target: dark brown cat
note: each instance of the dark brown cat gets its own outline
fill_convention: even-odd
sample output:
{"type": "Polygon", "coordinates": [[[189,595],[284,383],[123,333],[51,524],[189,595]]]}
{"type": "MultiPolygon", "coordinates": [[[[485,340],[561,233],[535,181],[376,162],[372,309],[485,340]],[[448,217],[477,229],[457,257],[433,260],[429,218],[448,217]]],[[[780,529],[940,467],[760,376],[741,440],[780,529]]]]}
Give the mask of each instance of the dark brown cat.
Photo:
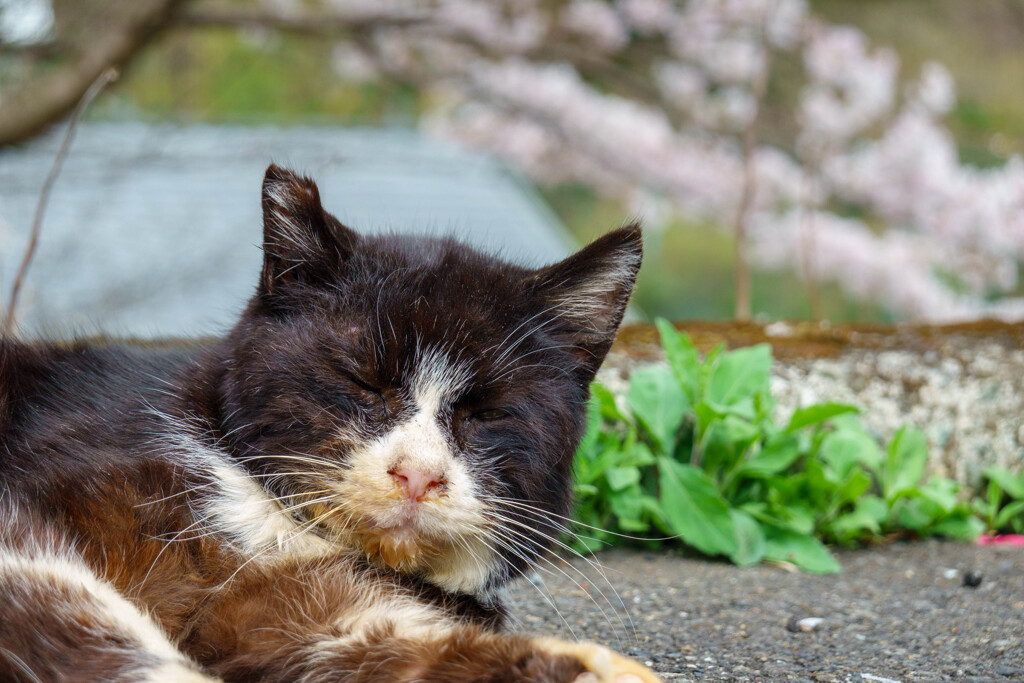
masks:
{"type": "Polygon", "coordinates": [[[537,271],[503,263],[450,240],[359,236],[322,209],[315,183],[271,165],[263,184],[265,262],[256,294],[228,337],[208,343],[139,345],[104,341],[40,344],[0,340],[0,679],[32,681],[489,681],[658,680],[649,670],[595,645],[504,633],[500,589],[534,562],[569,511],[571,459],[581,434],[588,386],[614,338],[641,262],[641,232],[635,225],[612,232],[563,262],[537,271]]]}

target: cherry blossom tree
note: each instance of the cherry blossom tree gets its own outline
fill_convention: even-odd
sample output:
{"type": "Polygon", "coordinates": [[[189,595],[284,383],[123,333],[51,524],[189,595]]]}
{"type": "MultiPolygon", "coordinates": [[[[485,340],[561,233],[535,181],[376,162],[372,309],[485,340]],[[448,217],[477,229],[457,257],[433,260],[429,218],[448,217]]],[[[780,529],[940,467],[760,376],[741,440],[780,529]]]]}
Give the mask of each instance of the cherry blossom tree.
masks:
{"type": "Polygon", "coordinates": [[[656,225],[676,216],[696,217],[734,233],[736,246],[736,315],[749,318],[749,267],[795,271],[805,279],[813,303],[819,282],[834,281],[853,298],[878,302],[903,318],[942,321],[994,316],[1024,318],[1024,303],[1012,296],[1024,247],[1024,160],[1015,157],[1000,167],[983,170],[959,163],[955,140],[942,119],[956,103],[955,86],[947,70],[937,62],[926,63],[920,74],[902,74],[896,52],[873,45],[858,28],[832,25],[811,14],[805,0],[267,0],[246,3],[152,2],[170,23],[188,27],[217,26],[257,27],[320,36],[335,43],[333,64],[343,79],[396,79],[419,87],[433,107],[422,123],[424,130],[496,153],[539,183],[581,182],[621,201],[656,225]],[[797,100],[783,104],[796,135],[767,144],[763,115],[777,66],[783,59],[800,66],[802,85],[797,100]]]}

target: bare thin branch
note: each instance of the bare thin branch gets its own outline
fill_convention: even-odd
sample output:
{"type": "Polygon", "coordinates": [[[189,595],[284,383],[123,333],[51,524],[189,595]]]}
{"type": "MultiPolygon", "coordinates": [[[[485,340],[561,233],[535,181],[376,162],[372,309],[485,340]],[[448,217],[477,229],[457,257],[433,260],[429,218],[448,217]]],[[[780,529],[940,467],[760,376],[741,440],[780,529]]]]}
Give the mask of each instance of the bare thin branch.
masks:
{"type": "Polygon", "coordinates": [[[90,104],[101,91],[119,76],[117,69],[109,68],[100,75],[88,88],[75,108],[53,164],[44,182],[37,205],[31,229],[29,241],[15,278],[1,329],[4,337],[12,334],[15,326],[17,301],[26,276],[37,249],[43,219],[51,190],[61,170],[75,133],[78,124],[83,114],[90,104]]]}
{"type": "Polygon", "coordinates": [[[756,155],[758,144],[758,128],[763,107],[772,65],[772,55],[766,32],[766,26],[762,26],[761,48],[764,54],[763,64],[752,84],[751,93],[754,98],[754,108],[742,136],[742,153],[744,176],[740,200],[734,227],[734,276],[735,318],[742,321],[751,319],[751,274],[747,247],[750,217],[752,212],[757,190],[756,155]]]}
{"type": "Polygon", "coordinates": [[[418,24],[427,20],[427,14],[411,12],[396,13],[386,12],[336,13],[301,14],[269,10],[229,7],[217,8],[193,8],[176,15],[174,21],[181,26],[239,28],[260,28],[304,35],[326,35],[384,27],[401,27],[418,24]]]}
{"type": "Polygon", "coordinates": [[[132,17],[99,33],[84,52],[24,87],[9,90],[0,103],[0,147],[23,142],[42,132],[73,110],[90,86],[110,67],[121,69],[170,24],[171,15],[187,0],[139,0],[133,7],[132,17]]]}

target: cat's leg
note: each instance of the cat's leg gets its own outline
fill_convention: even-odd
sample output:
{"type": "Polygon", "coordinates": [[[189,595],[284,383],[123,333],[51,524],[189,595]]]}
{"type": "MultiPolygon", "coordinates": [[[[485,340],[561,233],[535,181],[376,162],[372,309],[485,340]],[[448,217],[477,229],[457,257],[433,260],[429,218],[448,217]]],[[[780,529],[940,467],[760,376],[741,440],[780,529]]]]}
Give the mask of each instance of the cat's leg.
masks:
{"type": "Polygon", "coordinates": [[[210,609],[183,640],[183,647],[210,670],[230,681],[264,680],[309,683],[344,681],[367,683],[383,682],[524,681],[547,682],[653,683],[659,679],[647,669],[598,645],[496,632],[460,621],[411,593],[392,587],[352,566],[315,564],[267,567],[240,573],[210,604],[210,609]]]}
{"type": "Polygon", "coordinates": [[[215,679],[201,673],[200,669],[175,647],[152,620],[116,591],[111,585],[94,574],[70,549],[38,548],[31,550],[3,543],[0,538],[0,680],[44,682],[57,681],[113,681],[159,683],[214,683],[215,679]]]}

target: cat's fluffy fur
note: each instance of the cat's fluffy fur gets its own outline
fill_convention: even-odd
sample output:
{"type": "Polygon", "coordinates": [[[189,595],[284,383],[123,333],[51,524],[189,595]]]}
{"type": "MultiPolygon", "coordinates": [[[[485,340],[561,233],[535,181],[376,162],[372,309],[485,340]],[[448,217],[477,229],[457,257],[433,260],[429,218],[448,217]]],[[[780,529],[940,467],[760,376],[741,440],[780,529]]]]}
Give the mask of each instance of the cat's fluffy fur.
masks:
{"type": "Polygon", "coordinates": [[[612,341],[641,263],[640,230],[633,226],[614,231],[561,263],[535,271],[498,261],[450,240],[359,236],[323,210],[314,182],[271,165],[263,184],[264,265],[256,294],[231,334],[213,342],[145,345],[101,341],[41,344],[0,339],[0,680],[293,681],[571,681],[588,670],[606,681],[625,673],[656,681],[649,671],[598,647],[502,632],[501,588],[537,559],[568,512],[572,455],[580,437],[589,384],[612,341]]]}

